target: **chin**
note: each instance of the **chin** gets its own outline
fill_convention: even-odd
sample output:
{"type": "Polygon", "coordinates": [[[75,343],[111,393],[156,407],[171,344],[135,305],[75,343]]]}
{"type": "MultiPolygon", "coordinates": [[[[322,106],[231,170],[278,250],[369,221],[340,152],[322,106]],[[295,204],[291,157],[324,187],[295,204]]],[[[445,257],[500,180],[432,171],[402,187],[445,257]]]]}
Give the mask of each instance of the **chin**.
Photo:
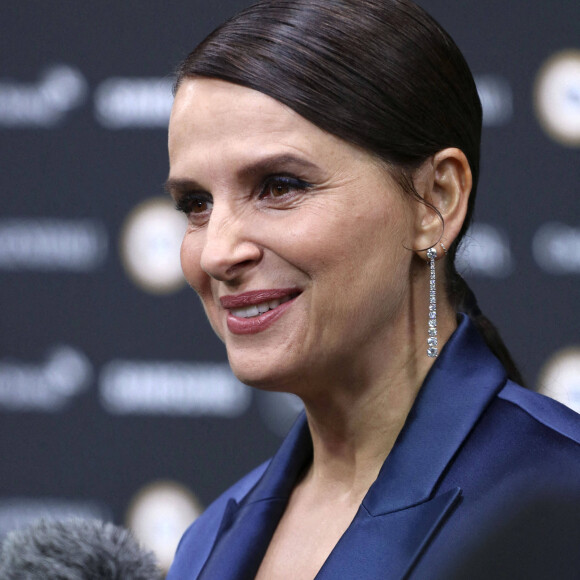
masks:
{"type": "Polygon", "coordinates": [[[257,364],[249,364],[248,361],[240,361],[230,358],[230,366],[234,374],[239,381],[247,385],[258,389],[276,392],[294,392],[291,386],[294,381],[290,380],[289,373],[281,372],[279,366],[275,368],[264,365],[262,361],[257,364]]]}

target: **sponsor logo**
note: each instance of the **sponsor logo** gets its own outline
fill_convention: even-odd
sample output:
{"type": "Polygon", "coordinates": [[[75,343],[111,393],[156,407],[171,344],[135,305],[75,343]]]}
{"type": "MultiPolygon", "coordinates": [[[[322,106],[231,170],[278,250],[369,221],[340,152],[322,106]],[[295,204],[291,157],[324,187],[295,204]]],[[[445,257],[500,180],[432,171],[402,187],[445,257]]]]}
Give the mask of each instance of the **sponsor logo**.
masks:
{"type": "Polygon", "coordinates": [[[163,78],[110,78],[101,83],[96,90],[94,97],[95,114],[97,121],[105,127],[111,129],[140,128],[167,128],[173,100],[172,89],[173,82],[169,79],[163,78]]]}
{"type": "Polygon", "coordinates": [[[198,363],[115,360],[108,363],[103,369],[100,376],[100,398],[105,409],[114,414],[166,415],[189,416],[219,416],[228,418],[241,415],[247,410],[251,402],[251,390],[236,379],[228,365],[224,363],[198,363]]]}
{"type": "Polygon", "coordinates": [[[540,374],[538,382],[538,391],[557,400],[580,414],[580,346],[565,348],[554,354],[544,366],[540,374]]]}
{"type": "Polygon", "coordinates": [[[507,235],[493,225],[478,223],[470,227],[457,253],[456,264],[458,271],[467,276],[485,276],[495,278],[507,277],[512,273],[514,261],[507,235]]]}
{"type": "Polygon", "coordinates": [[[536,113],[542,127],[551,138],[563,145],[573,147],[580,147],[580,50],[567,50],[556,54],[546,61],[540,70],[536,78],[534,96],[536,113]]]}
{"type": "Polygon", "coordinates": [[[180,262],[180,248],[187,224],[185,216],[176,211],[171,200],[164,198],[153,198],[138,205],[127,217],[120,238],[120,254],[126,271],[135,284],[145,291],[156,294],[168,294],[181,289],[185,284],[180,262]]]}
{"type": "Polygon", "coordinates": [[[69,112],[83,104],[86,99],[87,91],[87,83],[79,71],[72,67],[62,64],[58,64],[48,68],[42,73],[38,82],[28,84],[6,79],[0,79],[0,126],[12,128],[33,127],[42,127],[51,128],[61,123],[69,112]]]}
{"type": "Polygon", "coordinates": [[[8,219],[0,220],[0,269],[9,270],[38,270],[47,271],[62,270],[79,272],[93,270],[102,264],[105,260],[108,248],[108,239],[104,224],[91,220],[68,220],[48,219],[8,219]]]}
{"type": "Polygon", "coordinates": [[[16,362],[5,360],[0,361],[0,407],[12,411],[33,411],[56,412],[63,410],[73,398],[88,389],[93,375],[92,366],[86,357],[78,351],[68,346],[56,346],[49,354],[44,362],[39,364],[16,362]]]}
{"type": "Polygon", "coordinates": [[[539,267],[551,274],[580,274],[580,229],[567,226],[557,222],[549,222],[540,227],[533,239],[533,255],[539,267]]]}
{"type": "Polygon", "coordinates": [[[173,560],[180,539],[187,528],[202,513],[203,509],[200,503],[191,491],[184,486],[172,481],[157,481],[141,489],[132,500],[127,512],[126,525],[130,528],[141,543],[156,554],[160,567],[167,572],[173,560]]]}

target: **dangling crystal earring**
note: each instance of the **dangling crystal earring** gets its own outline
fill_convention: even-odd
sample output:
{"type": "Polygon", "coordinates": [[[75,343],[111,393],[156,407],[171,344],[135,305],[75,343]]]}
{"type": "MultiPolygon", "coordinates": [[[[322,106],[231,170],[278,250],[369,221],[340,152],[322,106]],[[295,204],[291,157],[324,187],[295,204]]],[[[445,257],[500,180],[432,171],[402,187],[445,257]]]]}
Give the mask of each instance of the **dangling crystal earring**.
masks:
{"type": "Polygon", "coordinates": [[[433,247],[427,251],[427,258],[429,259],[430,275],[429,309],[428,332],[428,337],[427,341],[428,345],[427,354],[429,357],[434,358],[438,356],[437,324],[436,299],[436,285],[435,260],[437,257],[437,250],[433,247]]]}

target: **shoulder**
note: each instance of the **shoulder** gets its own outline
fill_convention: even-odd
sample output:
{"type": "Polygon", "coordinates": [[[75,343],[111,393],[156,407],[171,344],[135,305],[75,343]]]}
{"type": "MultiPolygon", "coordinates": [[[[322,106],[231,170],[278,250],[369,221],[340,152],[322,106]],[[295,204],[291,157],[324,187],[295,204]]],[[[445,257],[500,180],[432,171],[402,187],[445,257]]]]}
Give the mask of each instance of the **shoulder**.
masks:
{"type": "Polygon", "coordinates": [[[186,578],[196,578],[208,557],[210,553],[224,516],[232,501],[237,504],[243,500],[260,479],[270,462],[265,462],[246,475],[216,499],[192,525],[186,531],[179,544],[174,561],[168,574],[167,580],[176,580],[186,578]]]}
{"type": "Polygon", "coordinates": [[[479,424],[482,429],[476,428],[476,438],[480,459],[485,461],[492,473],[502,478],[507,478],[515,484],[519,478],[523,480],[534,481],[534,488],[561,486],[571,487],[580,492],[580,415],[557,401],[508,381],[498,393],[495,399],[483,415],[479,424]]]}
{"type": "Polygon", "coordinates": [[[538,429],[551,432],[572,444],[580,445],[580,415],[564,405],[548,397],[524,388],[508,380],[504,387],[498,394],[498,398],[513,406],[517,410],[526,415],[528,421],[535,424],[538,429]]]}
{"type": "Polygon", "coordinates": [[[523,489],[532,490],[536,493],[546,489],[571,489],[580,494],[580,415],[558,402],[508,381],[496,394],[479,417],[455,458],[449,473],[453,482],[460,487],[477,489],[476,495],[494,494],[492,490],[516,501],[516,495],[523,489]]]}

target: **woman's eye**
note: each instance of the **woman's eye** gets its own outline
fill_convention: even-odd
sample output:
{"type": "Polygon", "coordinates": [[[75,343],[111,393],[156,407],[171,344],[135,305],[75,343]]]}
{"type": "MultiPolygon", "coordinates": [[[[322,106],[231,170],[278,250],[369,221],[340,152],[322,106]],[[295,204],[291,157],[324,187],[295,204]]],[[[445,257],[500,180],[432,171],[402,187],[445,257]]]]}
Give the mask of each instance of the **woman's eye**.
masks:
{"type": "Polygon", "coordinates": [[[291,189],[289,184],[285,182],[278,182],[272,184],[269,188],[269,193],[274,197],[282,196],[288,193],[291,189]]]}
{"type": "Polygon", "coordinates": [[[176,209],[188,215],[193,215],[202,214],[212,209],[213,204],[212,200],[205,196],[201,196],[196,194],[197,195],[185,195],[176,201],[176,209]]]}
{"type": "Polygon", "coordinates": [[[267,179],[260,193],[260,198],[270,197],[273,198],[279,198],[297,191],[303,191],[309,188],[309,184],[301,180],[296,178],[279,176],[267,179]]]}

